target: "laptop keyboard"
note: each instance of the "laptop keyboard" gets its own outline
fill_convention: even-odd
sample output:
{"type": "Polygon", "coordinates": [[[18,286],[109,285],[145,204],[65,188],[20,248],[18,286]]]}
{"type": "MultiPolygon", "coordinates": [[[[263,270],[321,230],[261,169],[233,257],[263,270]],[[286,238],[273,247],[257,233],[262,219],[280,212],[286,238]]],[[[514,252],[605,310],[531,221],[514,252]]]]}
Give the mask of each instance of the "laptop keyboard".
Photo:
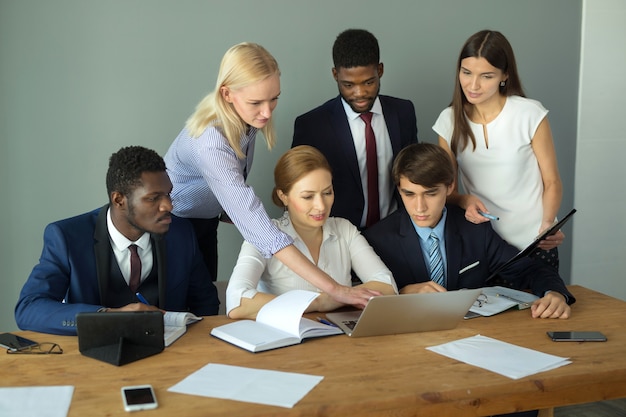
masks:
{"type": "Polygon", "coordinates": [[[351,330],[353,330],[357,323],[357,320],[348,320],[341,322],[351,330]]]}

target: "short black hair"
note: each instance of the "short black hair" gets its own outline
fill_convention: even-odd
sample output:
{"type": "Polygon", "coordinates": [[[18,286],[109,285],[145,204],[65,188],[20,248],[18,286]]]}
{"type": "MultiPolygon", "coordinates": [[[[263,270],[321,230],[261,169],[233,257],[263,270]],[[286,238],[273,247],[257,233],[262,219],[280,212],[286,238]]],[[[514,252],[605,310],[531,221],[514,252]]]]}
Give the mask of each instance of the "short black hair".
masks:
{"type": "Polygon", "coordinates": [[[130,195],[132,189],[141,184],[141,177],[143,172],[162,172],[166,171],[166,166],[162,157],[154,151],[140,146],[130,146],[122,148],[110,156],[106,180],[107,191],[110,199],[111,194],[116,191],[124,195],[130,195]]]}
{"type": "Polygon", "coordinates": [[[361,29],[348,29],[338,35],[334,43],[332,52],[334,67],[335,69],[377,65],[380,63],[380,54],[378,42],[375,36],[367,30],[361,29]]]}

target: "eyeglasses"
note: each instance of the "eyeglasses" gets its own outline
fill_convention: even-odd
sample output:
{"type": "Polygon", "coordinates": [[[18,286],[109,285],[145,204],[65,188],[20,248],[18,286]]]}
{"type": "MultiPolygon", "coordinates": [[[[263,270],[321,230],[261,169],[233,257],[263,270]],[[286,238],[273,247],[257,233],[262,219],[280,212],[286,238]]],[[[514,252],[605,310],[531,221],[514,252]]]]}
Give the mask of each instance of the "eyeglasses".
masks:
{"type": "Polygon", "coordinates": [[[481,293],[478,297],[474,303],[474,306],[481,308],[484,304],[488,304],[488,297],[484,294],[481,293]]]}
{"type": "Polygon", "coordinates": [[[19,350],[15,350],[7,349],[6,353],[9,354],[62,354],[63,350],[58,344],[50,342],[44,342],[36,345],[30,346],[19,350]]]}

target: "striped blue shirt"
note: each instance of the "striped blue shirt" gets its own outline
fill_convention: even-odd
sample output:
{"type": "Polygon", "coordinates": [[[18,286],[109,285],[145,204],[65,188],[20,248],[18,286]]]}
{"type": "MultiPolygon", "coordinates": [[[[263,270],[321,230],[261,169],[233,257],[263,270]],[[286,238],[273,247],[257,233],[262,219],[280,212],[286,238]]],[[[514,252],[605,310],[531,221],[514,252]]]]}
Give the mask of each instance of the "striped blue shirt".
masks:
{"type": "Polygon", "coordinates": [[[253,189],[244,182],[250,170],[253,160],[255,141],[257,132],[257,128],[250,128],[248,134],[241,137],[241,145],[245,158],[239,159],[219,128],[210,125],[198,138],[192,138],[187,130],[183,129],[168,150],[164,158],[169,176],[173,184],[172,198],[174,215],[186,218],[216,218],[224,210],[236,226],[245,240],[253,244],[265,258],[269,258],[278,251],[293,243],[293,239],[277,228],[269,217],[261,201],[256,195],[253,189]]]}

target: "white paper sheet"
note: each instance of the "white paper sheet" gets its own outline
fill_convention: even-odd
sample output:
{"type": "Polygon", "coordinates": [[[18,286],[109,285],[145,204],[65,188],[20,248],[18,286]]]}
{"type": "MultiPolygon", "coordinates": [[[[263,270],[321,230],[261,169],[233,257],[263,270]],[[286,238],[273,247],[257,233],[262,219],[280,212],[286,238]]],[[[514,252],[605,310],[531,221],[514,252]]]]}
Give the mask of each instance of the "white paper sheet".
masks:
{"type": "Polygon", "coordinates": [[[219,364],[208,364],[168,389],[168,391],[186,394],[242,401],[291,408],[321,381],[324,377],[302,374],[263,370],[219,364]]]}
{"type": "Polygon", "coordinates": [[[11,417],[15,416],[24,417],[66,417],[68,413],[74,389],[74,386],[33,386],[29,387],[14,387],[0,388],[0,417],[11,417]]]}
{"type": "Polygon", "coordinates": [[[571,363],[567,358],[560,357],[521,347],[484,336],[479,335],[435,346],[425,348],[426,349],[457,360],[494,372],[513,379],[517,379],[540,372],[550,370],[571,363]]]}

